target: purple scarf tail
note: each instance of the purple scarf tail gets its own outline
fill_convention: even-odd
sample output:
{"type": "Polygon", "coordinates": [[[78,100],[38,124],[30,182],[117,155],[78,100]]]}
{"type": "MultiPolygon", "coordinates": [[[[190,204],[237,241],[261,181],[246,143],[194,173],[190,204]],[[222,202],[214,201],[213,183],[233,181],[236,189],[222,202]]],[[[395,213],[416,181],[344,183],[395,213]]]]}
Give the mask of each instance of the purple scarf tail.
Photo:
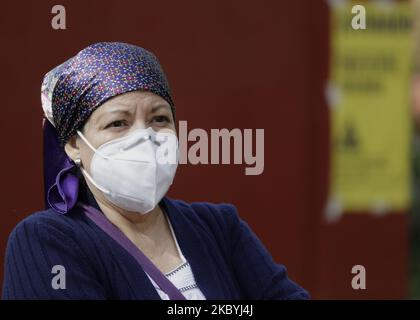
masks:
{"type": "Polygon", "coordinates": [[[73,208],[77,201],[79,186],[79,181],[75,166],[60,145],[56,131],[53,125],[48,120],[44,120],[43,126],[44,134],[44,146],[43,150],[44,156],[44,184],[45,206],[47,208],[53,208],[58,212],[64,214],[71,210],[73,208]]]}

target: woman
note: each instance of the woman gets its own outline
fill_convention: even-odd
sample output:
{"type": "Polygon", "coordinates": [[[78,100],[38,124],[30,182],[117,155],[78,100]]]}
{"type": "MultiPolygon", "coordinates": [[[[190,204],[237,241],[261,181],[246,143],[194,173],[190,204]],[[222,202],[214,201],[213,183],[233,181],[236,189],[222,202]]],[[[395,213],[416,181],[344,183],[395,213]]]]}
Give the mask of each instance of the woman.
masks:
{"type": "Polygon", "coordinates": [[[174,178],[178,158],[174,105],[166,78],[155,56],[142,48],[130,44],[105,42],[91,45],[66,62],[47,73],[42,86],[42,104],[46,119],[44,123],[44,165],[47,209],[33,214],[19,223],[10,236],[7,249],[3,294],[4,299],[307,299],[308,293],[288,278],[284,266],[276,264],[247,224],[239,218],[234,207],[227,204],[191,203],[170,199],[165,195],[174,178]]]}

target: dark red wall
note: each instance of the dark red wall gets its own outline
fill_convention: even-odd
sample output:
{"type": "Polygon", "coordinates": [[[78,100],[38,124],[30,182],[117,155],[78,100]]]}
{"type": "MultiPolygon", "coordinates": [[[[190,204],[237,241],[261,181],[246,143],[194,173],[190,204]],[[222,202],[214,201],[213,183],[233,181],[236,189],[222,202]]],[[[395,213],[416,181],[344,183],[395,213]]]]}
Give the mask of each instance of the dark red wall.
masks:
{"type": "Polygon", "coordinates": [[[265,128],[265,170],[261,176],[244,176],[244,166],[222,165],[181,166],[170,195],[189,201],[231,202],[237,206],[241,215],[261,238],[277,261],[287,265],[291,277],[310,290],[314,298],[400,298],[406,296],[406,215],[395,215],[384,218],[372,218],[367,215],[352,215],[331,226],[323,222],[322,214],[327,194],[328,168],[328,111],[324,98],[324,85],[328,72],[328,8],[325,1],[214,1],[59,1],[67,9],[67,30],[57,32],[50,27],[51,9],[57,1],[6,2],[2,4],[0,27],[2,46],[0,53],[3,121],[0,127],[3,149],[0,159],[2,169],[0,242],[1,266],[8,235],[17,222],[43,206],[40,86],[43,74],[89,44],[100,41],[120,41],[133,43],[149,49],[159,57],[174,90],[178,120],[187,120],[189,128],[239,128],[265,128]],[[351,266],[363,263],[367,268],[367,292],[351,290],[351,266]]]}

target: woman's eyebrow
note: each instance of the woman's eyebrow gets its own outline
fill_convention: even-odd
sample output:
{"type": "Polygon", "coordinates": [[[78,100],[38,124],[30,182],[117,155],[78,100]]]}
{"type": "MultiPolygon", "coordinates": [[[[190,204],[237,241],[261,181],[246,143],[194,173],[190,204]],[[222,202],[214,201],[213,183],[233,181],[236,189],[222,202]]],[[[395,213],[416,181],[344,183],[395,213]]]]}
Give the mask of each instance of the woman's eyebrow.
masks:
{"type": "Polygon", "coordinates": [[[127,110],[114,109],[105,112],[98,116],[98,120],[102,119],[104,116],[116,114],[131,115],[131,112],[127,110]]]}
{"type": "Polygon", "coordinates": [[[169,106],[165,104],[160,104],[152,107],[150,112],[153,113],[154,113],[160,109],[165,108],[170,109],[170,106],[169,106]]]}

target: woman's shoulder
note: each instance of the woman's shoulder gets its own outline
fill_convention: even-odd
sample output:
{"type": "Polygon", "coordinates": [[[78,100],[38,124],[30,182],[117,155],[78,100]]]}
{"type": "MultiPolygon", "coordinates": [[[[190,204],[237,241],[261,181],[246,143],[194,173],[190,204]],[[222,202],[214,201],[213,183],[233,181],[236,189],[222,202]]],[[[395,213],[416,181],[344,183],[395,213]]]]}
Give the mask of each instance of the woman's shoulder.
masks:
{"type": "Polygon", "coordinates": [[[106,293],[97,279],[97,273],[105,269],[97,249],[86,235],[89,230],[83,222],[79,213],[63,215],[51,209],[32,213],[17,224],[9,236],[6,249],[3,294],[3,299],[79,299],[83,298],[104,299],[106,293]],[[55,279],[64,285],[66,290],[58,290],[54,287],[55,279]]]}
{"type": "Polygon", "coordinates": [[[46,238],[56,237],[77,238],[75,235],[80,224],[81,220],[77,212],[72,212],[66,215],[61,214],[51,209],[44,210],[35,212],[29,215],[18,223],[13,229],[9,237],[9,241],[13,241],[16,237],[30,239],[35,239],[46,240],[46,238]]]}

